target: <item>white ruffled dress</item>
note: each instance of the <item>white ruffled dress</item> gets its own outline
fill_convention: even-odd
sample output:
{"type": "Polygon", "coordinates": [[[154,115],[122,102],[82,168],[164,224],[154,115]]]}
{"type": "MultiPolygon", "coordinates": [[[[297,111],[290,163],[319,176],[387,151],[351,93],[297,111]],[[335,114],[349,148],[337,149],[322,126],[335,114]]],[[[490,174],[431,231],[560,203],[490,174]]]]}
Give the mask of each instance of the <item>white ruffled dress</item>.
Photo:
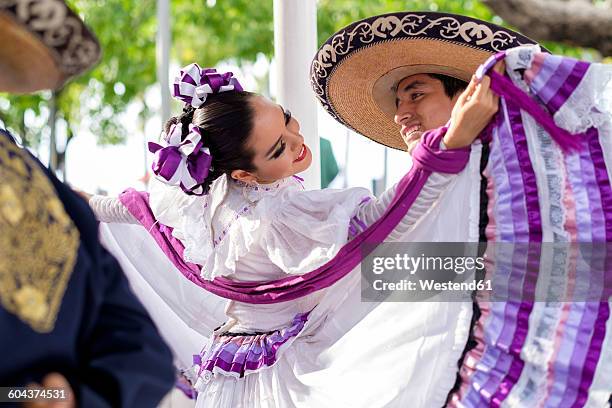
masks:
{"type": "MultiPolygon", "coordinates": [[[[198,394],[196,407],[441,407],[456,379],[457,363],[466,344],[472,313],[472,302],[438,302],[374,303],[361,301],[360,266],[332,286],[292,301],[273,304],[250,304],[222,299],[203,290],[185,279],[166,258],[143,227],[139,226],[117,199],[94,197],[90,202],[102,224],[102,239],[120,261],[136,293],[147,308],[177,357],[177,364],[186,367],[196,363],[188,370],[198,394]]],[[[250,186],[222,177],[214,182],[208,195],[200,197],[188,196],[178,189],[155,184],[150,193],[149,204],[159,222],[173,228],[173,235],[183,243],[185,260],[201,265],[205,280],[221,276],[241,281],[266,281],[309,272],[326,263],[353,237],[381,216],[394,196],[395,186],[376,199],[365,189],[304,191],[299,179],[291,177],[269,185],[250,186]]],[[[387,241],[426,242],[438,240],[464,242],[478,240],[478,204],[480,145],[474,144],[467,167],[457,175],[433,173],[408,212],[389,237],[387,241]],[[451,197],[464,196],[465,201],[444,200],[451,197]]]]}

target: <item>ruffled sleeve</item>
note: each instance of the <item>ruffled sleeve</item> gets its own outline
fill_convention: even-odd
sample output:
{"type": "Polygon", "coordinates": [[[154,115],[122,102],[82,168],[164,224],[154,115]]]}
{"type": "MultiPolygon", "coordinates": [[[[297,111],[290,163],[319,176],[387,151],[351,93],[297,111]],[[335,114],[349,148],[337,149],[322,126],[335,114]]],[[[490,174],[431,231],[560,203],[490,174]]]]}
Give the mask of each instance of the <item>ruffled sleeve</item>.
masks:
{"type": "MultiPolygon", "coordinates": [[[[451,182],[456,176],[455,174],[431,173],[419,195],[407,213],[387,238],[387,241],[397,241],[410,232],[417,224],[420,219],[433,207],[443,191],[447,189],[451,182]]],[[[388,207],[395,196],[397,185],[395,185],[391,188],[386,190],[380,197],[361,202],[354,212],[354,214],[351,218],[350,238],[352,238],[364,230],[381,217],[388,207]]]]}
{"type": "MultiPolygon", "coordinates": [[[[314,270],[333,258],[347,241],[366,229],[383,216],[396,196],[397,185],[384,193],[380,199],[372,197],[367,190],[361,189],[308,191],[293,193],[286,191],[278,198],[269,200],[263,199],[258,207],[260,219],[269,220],[263,230],[261,241],[263,248],[272,262],[286,273],[293,274],[303,274],[314,270]]],[[[446,126],[426,134],[413,155],[415,170],[427,173],[425,181],[408,211],[385,240],[399,240],[413,229],[434,205],[440,196],[457,176],[464,169],[469,157],[470,148],[453,149],[442,155],[435,155],[434,151],[446,150],[439,144],[446,131],[446,126]]],[[[410,177],[411,171],[404,177],[410,177]]]]}
{"type": "Polygon", "coordinates": [[[353,211],[357,208],[360,202],[372,198],[367,190],[359,187],[346,190],[284,191],[280,196],[262,199],[253,214],[263,220],[261,232],[260,244],[272,263],[288,274],[300,274],[312,271],[332,259],[348,240],[348,232],[353,211]]]}
{"type": "Polygon", "coordinates": [[[116,223],[139,224],[136,219],[120,201],[117,197],[110,197],[98,195],[93,195],[89,200],[89,204],[98,221],[108,223],[116,223]]]}
{"type": "Polygon", "coordinates": [[[184,247],[183,257],[185,261],[200,265],[205,265],[213,250],[210,228],[210,215],[209,206],[210,196],[204,196],[186,195],[180,188],[166,185],[156,180],[151,180],[149,204],[156,220],[160,223],[173,229],[171,234],[183,243],[184,247]]]}
{"type": "Polygon", "coordinates": [[[251,252],[258,239],[258,233],[260,223],[247,215],[242,215],[238,213],[234,221],[225,230],[221,231],[221,235],[213,248],[211,245],[211,251],[205,262],[202,263],[203,267],[201,273],[201,277],[207,280],[212,280],[217,277],[231,275],[235,273],[237,268],[237,262],[242,259],[251,252]]]}

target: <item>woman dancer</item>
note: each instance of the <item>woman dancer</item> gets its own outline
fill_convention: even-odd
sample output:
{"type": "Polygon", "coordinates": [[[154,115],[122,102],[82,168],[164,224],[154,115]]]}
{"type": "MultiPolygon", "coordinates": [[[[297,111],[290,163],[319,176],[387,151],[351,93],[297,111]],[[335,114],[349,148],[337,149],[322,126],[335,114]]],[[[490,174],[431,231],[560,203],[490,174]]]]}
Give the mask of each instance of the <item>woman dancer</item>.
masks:
{"type": "MultiPolygon", "coordinates": [[[[468,164],[471,144],[497,110],[497,97],[489,88],[489,78],[472,82],[456,104],[450,126],[426,134],[413,154],[414,166],[399,183],[375,199],[364,189],[304,191],[297,174],[307,169],[313,159],[301,133],[299,123],[286,109],[256,94],[244,92],[230,72],[222,75],[191,63],[175,80],[174,96],[186,103],[183,113],[167,122],[161,145],[149,144],[155,155],[153,171],[164,184],[155,186],[148,197],[129,190],[118,199],[95,196],[89,201],[100,220],[109,223],[139,223],[147,227],[180,271],[196,269],[200,275],[189,279],[234,284],[272,281],[313,272],[339,261],[345,246],[366,231],[385,231],[374,242],[424,238],[428,225],[421,217],[443,205],[440,198],[446,190],[478,188],[469,184],[479,167],[468,164]],[[384,215],[397,218],[391,227],[378,222],[384,215]]],[[[198,406],[256,407],[331,406],[442,405],[455,378],[456,363],[466,340],[471,314],[470,303],[360,303],[359,264],[354,271],[337,278],[335,282],[274,302],[272,290],[251,302],[232,300],[225,307],[225,322],[211,333],[204,333],[213,323],[195,327],[208,338],[191,371],[193,386],[198,392],[198,406]]],[[[211,313],[220,301],[202,291],[195,295],[192,288],[151,284],[156,292],[189,325],[211,313]]],[[[151,282],[166,279],[168,264],[153,266],[161,251],[142,253],[141,241],[131,249],[121,243],[114,249],[132,253],[119,256],[138,265],[138,272],[151,282]]],[[[447,235],[449,240],[465,240],[461,218],[447,235]]],[[[452,203],[460,213],[468,204],[452,203]]]]}

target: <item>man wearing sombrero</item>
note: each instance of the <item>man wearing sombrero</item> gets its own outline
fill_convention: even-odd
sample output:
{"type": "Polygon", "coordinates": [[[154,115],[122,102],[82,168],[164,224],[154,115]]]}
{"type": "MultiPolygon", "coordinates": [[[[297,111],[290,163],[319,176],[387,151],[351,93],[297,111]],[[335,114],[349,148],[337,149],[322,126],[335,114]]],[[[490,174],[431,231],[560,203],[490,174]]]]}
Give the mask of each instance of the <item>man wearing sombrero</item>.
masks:
{"type": "Polygon", "coordinates": [[[372,17],[352,24],[334,35],[322,46],[316,55],[311,68],[311,80],[316,96],[326,109],[335,119],[359,133],[383,145],[397,149],[406,150],[406,145],[402,137],[410,135],[410,126],[406,126],[406,107],[396,102],[415,97],[411,91],[419,87],[409,87],[411,76],[417,82],[426,82],[438,90],[442,86],[443,95],[436,95],[436,100],[425,115],[432,116],[432,123],[419,123],[421,132],[442,126],[449,120],[452,109],[460,94],[467,86],[479,65],[495,52],[525,44],[533,44],[533,41],[517,33],[490,23],[462,16],[428,12],[422,13],[397,13],[372,17]],[[438,96],[447,97],[438,101],[438,96]]]}
{"type": "MultiPolygon", "coordinates": [[[[146,312],[133,295],[117,262],[99,243],[97,225],[87,203],[59,181],[25,150],[18,147],[6,130],[0,128],[0,332],[0,348],[3,353],[0,369],[0,384],[4,387],[0,402],[32,404],[40,408],[64,401],[60,406],[105,407],[154,407],[173,385],[174,373],[171,354],[146,312]],[[36,393],[17,388],[27,386],[46,387],[44,392],[36,393]]],[[[0,92],[25,93],[58,88],[71,78],[92,67],[100,57],[100,45],[78,16],[61,0],[0,1],[0,92]]]]}
{"type": "Polygon", "coordinates": [[[409,151],[426,131],[444,126],[450,120],[449,131],[468,127],[479,121],[455,116],[474,94],[474,76],[500,95],[499,111],[472,148],[471,162],[476,171],[464,175],[465,186],[449,190],[432,208],[432,215],[441,219],[437,225],[428,225],[430,241],[444,241],[456,228],[452,223],[469,219],[464,241],[486,242],[489,261],[480,274],[493,282],[494,290],[475,304],[470,337],[458,365],[458,379],[448,396],[448,405],[468,407],[495,406],[604,406],[611,394],[612,357],[611,248],[591,251],[593,258],[577,260],[565,244],[612,243],[612,115],[604,100],[612,91],[612,67],[543,53],[529,38],[500,26],[465,16],[426,12],[405,12],[376,16],[353,23],[331,36],[318,50],[311,67],[311,80],[316,97],[331,116],[356,132],[386,146],[409,151]],[[510,252],[500,257],[498,243],[512,244],[510,252]],[[587,293],[575,288],[586,285],[593,290],[587,293]],[[496,64],[504,59],[506,74],[496,64]],[[556,243],[563,249],[552,249],[550,243],[556,243]]]}

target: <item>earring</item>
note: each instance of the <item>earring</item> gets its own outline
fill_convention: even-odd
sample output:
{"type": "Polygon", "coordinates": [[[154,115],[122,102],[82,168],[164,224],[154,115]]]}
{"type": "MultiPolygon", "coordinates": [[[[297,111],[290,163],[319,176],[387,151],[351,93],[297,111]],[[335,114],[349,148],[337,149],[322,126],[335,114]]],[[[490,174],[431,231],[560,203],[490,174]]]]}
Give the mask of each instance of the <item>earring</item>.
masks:
{"type": "Polygon", "coordinates": [[[255,201],[252,201],[248,196],[247,188],[258,188],[256,187],[250,186],[250,185],[245,183],[244,184],[242,187],[242,194],[244,199],[250,204],[255,204],[255,201]]]}

